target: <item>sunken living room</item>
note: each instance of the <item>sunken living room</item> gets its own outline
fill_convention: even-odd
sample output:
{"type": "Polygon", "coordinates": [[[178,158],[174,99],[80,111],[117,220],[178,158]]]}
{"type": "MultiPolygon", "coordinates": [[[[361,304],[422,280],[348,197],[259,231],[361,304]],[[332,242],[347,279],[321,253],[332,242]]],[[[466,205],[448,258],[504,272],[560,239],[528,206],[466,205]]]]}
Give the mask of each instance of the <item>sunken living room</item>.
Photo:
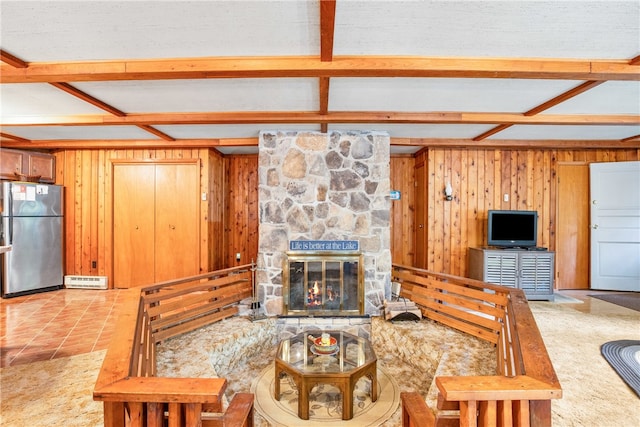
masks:
{"type": "Polygon", "coordinates": [[[640,32],[640,5],[636,2],[477,2],[328,0],[152,2],[3,2],[0,56],[1,149],[0,252],[0,424],[10,426],[124,426],[295,427],[606,426],[639,424],[640,358],[640,32]]]}

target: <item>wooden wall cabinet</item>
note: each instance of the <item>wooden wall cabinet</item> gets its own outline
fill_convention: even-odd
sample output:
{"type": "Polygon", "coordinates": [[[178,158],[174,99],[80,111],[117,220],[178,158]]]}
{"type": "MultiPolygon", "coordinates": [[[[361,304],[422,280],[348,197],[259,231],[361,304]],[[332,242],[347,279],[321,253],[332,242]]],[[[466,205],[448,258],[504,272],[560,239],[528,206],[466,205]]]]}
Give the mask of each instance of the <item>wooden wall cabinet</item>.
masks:
{"type": "Polygon", "coordinates": [[[531,251],[524,249],[505,249],[469,248],[469,277],[487,282],[515,288],[522,289],[529,300],[553,300],[554,266],[554,252],[546,251],[531,251]]]}
{"type": "Polygon", "coordinates": [[[40,181],[53,183],[55,180],[55,157],[51,154],[18,150],[6,149],[0,149],[0,178],[5,179],[16,179],[16,173],[27,175],[40,175],[40,181]]]}

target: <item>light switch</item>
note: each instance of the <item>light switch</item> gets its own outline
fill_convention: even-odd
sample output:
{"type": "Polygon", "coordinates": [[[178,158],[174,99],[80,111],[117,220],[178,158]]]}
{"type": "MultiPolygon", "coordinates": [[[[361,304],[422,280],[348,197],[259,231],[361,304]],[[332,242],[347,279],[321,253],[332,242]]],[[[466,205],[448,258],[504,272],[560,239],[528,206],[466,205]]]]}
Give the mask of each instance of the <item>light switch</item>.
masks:
{"type": "Polygon", "coordinates": [[[507,193],[506,192],[503,196],[503,200],[504,202],[508,202],[509,200],[509,194],[507,193]]]}

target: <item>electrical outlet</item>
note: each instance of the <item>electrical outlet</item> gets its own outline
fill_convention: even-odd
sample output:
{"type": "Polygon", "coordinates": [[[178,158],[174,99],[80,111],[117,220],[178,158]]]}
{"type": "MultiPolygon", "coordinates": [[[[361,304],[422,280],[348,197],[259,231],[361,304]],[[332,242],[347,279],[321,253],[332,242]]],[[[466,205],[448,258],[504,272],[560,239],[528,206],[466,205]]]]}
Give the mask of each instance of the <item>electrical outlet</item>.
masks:
{"type": "Polygon", "coordinates": [[[91,265],[93,269],[97,268],[97,261],[93,261],[92,260],[91,265]]]}
{"type": "Polygon", "coordinates": [[[241,259],[241,253],[237,252],[239,253],[236,253],[236,261],[240,261],[241,259]]]}
{"type": "Polygon", "coordinates": [[[508,202],[509,200],[509,194],[507,193],[506,192],[503,196],[503,200],[504,202],[508,202]]]}

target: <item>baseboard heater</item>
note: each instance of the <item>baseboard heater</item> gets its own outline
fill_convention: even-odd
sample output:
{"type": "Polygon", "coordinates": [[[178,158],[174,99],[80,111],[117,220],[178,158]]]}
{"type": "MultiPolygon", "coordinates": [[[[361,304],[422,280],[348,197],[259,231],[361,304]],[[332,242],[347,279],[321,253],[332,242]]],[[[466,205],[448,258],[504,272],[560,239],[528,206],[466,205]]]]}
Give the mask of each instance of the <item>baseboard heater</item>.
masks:
{"type": "Polygon", "coordinates": [[[77,289],[99,289],[104,290],[108,288],[107,276],[89,276],[69,275],[65,275],[64,278],[64,284],[66,288],[77,289]]]}

